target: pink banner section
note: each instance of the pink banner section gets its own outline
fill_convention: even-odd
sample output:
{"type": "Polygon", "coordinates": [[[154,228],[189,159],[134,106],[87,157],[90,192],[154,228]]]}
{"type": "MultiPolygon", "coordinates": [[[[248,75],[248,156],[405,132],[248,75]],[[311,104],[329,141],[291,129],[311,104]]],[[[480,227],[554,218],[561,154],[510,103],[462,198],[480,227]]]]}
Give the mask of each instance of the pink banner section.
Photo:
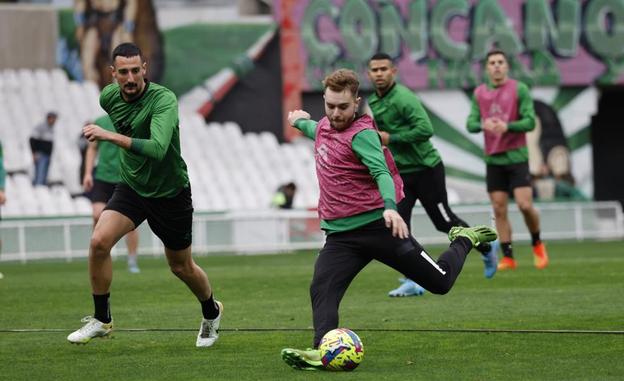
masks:
{"type": "Polygon", "coordinates": [[[435,88],[472,88],[483,79],[483,60],[488,51],[494,48],[503,49],[510,57],[512,76],[534,85],[571,86],[600,84],[609,85],[624,83],[624,0],[468,0],[462,1],[432,0],[398,0],[390,1],[362,0],[278,0],[274,2],[275,16],[282,29],[282,62],[284,74],[289,76],[287,84],[307,91],[320,89],[320,80],[328,73],[343,66],[358,71],[363,77],[364,87],[368,86],[365,75],[368,58],[374,53],[383,52],[390,54],[398,66],[402,82],[412,89],[435,88]]]}

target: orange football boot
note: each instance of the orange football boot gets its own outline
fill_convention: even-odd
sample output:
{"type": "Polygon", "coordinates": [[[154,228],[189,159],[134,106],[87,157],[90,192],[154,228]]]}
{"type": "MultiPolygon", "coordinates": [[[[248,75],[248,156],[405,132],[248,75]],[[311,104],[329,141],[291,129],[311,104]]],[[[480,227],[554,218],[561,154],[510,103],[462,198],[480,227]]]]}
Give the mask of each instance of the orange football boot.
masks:
{"type": "Polygon", "coordinates": [[[537,245],[533,246],[534,260],[534,266],[538,269],[543,269],[547,267],[549,263],[549,259],[545,245],[540,241],[537,245]]]}
{"type": "Polygon", "coordinates": [[[512,270],[516,270],[517,264],[514,258],[504,256],[499,262],[497,268],[498,271],[512,270]]]}

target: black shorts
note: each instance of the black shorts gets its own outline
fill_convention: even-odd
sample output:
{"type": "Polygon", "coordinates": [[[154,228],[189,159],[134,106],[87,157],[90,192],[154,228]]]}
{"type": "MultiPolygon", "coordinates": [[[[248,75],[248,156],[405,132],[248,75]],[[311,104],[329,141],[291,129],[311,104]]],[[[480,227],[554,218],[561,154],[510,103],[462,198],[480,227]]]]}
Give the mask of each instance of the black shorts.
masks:
{"type": "Polygon", "coordinates": [[[116,184],[95,179],[94,180],[93,187],[90,193],[90,198],[92,203],[107,203],[111,198],[113,194],[116,184]]]}
{"type": "Polygon", "coordinates": [[[107,204],[105,210],[114,210],[131,219],[137,228],[146,218],[152,231],[163,243],[166,248],[173,250],[183,250],[192,244],[192,228],[193,210],[191,192],[190,187],[184,188],[176,195],[170,198],[149,198],[141,196],[126,184],[121,183],[116,185],[113,195],[107,204]]]}
{"type": "Polygon", "coordinates": [[[486,168],[486,176],[487,190],[488,192],[499,191],[504,191],[510,193],[516,188],[521,187],[531,187],[528,162],[524,163],[522,163],[507,165],[492,165],[488,164],[486,168]]]}

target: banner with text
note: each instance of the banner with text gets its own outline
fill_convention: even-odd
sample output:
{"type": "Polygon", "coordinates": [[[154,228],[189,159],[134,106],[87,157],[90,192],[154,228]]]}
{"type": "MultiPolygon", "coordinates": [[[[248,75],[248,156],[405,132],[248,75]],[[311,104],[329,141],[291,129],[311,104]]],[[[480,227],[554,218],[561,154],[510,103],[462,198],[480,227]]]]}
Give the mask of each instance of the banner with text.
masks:
{"type": "Polygon", "coordinates": [[[483,80],[483,61],[488,51],[496,46],[510,55],[511,75],[532,85],[571,86],[624,84],[624,0],[375,0],[278,0],[274,3],[275,17],[281,26],[289,28],[288,47],[297,47],[298,53],[288,52],[289,64],[295,64],[301,76],[300,86],[303,91],[318,90],[325,75],[338,68],[350,68],[362,74],[363,88],[371,87],[365,76],[367,61],[376,52],[384,52],[393,57],[398,67],[400,81],[412,89],[471,88],[483,80]]]}

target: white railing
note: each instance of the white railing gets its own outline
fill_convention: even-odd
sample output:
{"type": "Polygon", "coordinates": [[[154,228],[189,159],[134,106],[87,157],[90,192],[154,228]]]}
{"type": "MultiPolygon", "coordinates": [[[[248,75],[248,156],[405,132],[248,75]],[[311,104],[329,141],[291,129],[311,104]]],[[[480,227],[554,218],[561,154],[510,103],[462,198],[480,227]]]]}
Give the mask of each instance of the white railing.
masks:
{"type": "MultiPolygon", "coordinates": [[[[196,213],[194,217],[193,250],[195,254],[223,253],[244,254],[263,253],[321,248],[325,237],[319,229],[316,211],[287,211],[269,210],[264,211],[229,212],[212,214],[196,213]]],[[[39,259],[63,258],[69,261],[73,259],[87,256],[91,228],[91,218],[87,216],[70,218],[22,219],[11,219],[0,221],[0,236],[2,240],[2,251],[0,261],[23,261],[39,259]]],[[[577,240],[596,239],[611,240],[624,238],[624,219],[621,206],[618,202],[584,202],[580,203],[546,203],[537,205],[541,215],[542,237],[546,240],[577,240]]],[[[422,245],[447,242],[445,235],[435,230],[423,209],[416,207],[412,220],[412,233],[422,245]]],[[[453,206],[453,212],[471,224],[492,224],[490,205],[471,206],[453,206]]],[[[151,232],[147,224],[142,224],[139,228],[140,235],[139,254],[159,255],[163,253],[162,243],[151,232]]],[[[530,238],[521,216],[513,203],[509,208],[515,241],[525,241],[530,238]]],[[[113,250],[113,257],[125,253],[123,239],[113,250]]]]}

